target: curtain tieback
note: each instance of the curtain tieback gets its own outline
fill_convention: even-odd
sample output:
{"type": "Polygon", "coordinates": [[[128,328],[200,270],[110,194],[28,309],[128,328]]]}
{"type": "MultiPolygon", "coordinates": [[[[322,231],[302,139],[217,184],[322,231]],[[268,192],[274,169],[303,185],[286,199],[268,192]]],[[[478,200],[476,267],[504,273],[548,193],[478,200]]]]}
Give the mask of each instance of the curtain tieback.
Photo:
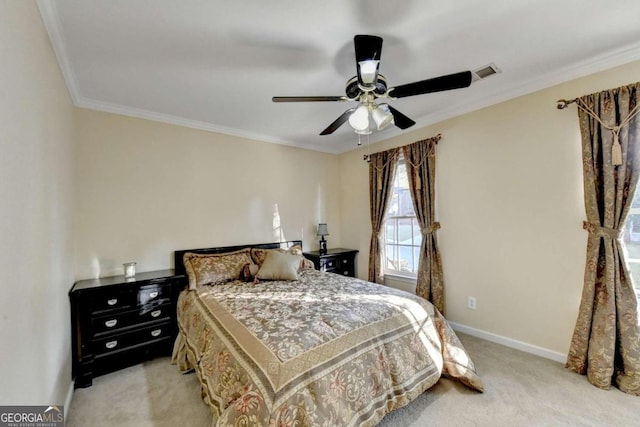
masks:
{"type": "Polygon", "coordinates": [[[613,136],[612,145],[612,151],[611,155],[612,161],[612,165],[617,166],[622,164],[622,149],[619,138],[619,135],[621,128],[629,123],[633,117],[640,113],[640,104],[637,104],[629,113],[625,118],[621,119],[620,124],[611,126],[604,122],[596,112],[586,104],[583,100],[578,98],[576,101],[577,106],[588,114],[598,122],[599,122],[601,126],[611,131],[613,136]]]}
{"type": "Polygon", "coordinates": [[[600,226],[600,225],[593,224],[587,221],[583,221],[583,229],[587,230],[591,234],[597,237],[610,238],[616,240],[620,238],[622,234],[622,230],[618,229],[614,229],[600,226]]]}
{"type": "Polygon", "coordinates": [[[422,234],[425,235],[433,234],[435,231],[441,228],[441,226],[439,222],[434,222],[431,226],[425,227],[421,229],[422,234]]]}

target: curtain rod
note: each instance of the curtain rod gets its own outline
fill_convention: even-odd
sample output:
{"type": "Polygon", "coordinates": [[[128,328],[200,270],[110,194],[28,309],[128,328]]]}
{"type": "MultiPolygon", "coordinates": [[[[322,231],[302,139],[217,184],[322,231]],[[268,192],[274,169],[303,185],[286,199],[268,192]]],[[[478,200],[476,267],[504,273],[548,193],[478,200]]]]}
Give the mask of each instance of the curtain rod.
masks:
{"type": "MultiPolygon", "coordinates": [[[[435,143],[438,144],[438,143],[442,138],[442,134],[438,133],[436,136],[428,138],[422,139],[424,140],[433,139],[435,139],[435,143]]],[[[380,152],[378,152],[374,152],[376,153],[372,153],[363,155],[363,160],[369,163],[370,161],[370,157],[372,154],[376,154],[380,152]]],[[[401,147],[395,147],[397,148],[401,148],[405,146],[399,146],[401,147]]],[[[419,140],[420,141],[415,141],[418,142],[423,140],[419,140]]],[[[382,152],[388,150],[383,150],[382,152]]],[[[412,144],[408,144],[406,145],[410,145],[412,144]]]]}
{"type": "Polygon", "coordinates": [[[562,109],[567,108],[569,104],[576,103],[578,99],[579,98],[575,98],[570,100],[561,99],[557,101],[557,109],[562,109]]]}

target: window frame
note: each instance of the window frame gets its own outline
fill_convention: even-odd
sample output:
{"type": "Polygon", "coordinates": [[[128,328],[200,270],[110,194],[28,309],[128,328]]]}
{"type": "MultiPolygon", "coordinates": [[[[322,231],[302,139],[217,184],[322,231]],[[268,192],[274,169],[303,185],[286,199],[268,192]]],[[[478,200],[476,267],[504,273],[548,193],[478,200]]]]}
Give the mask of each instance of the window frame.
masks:
{"type": "Polygon", "coordinates": [[[406,190],[409,195],[409,201],[413,215],[400,214],[390,215],[391,204],[395,194],[400,203],[401,194],[397,190],[406,188],[399,184],[399,175],[402,173],[400,167],[406,172],[406,161],[401,151],[397,160],[396,169],[393,180],[390,198],[382,225],[382,250],[381,258],[383,275],[387,276],[416,279],[419,262],[419,256],[423,238],[417,218],[414,210],[413,199],[407,177],[407,183],[406,190]],[[411,252],[412,271],[405,271],[388,267],[387,246],[393,246],[393,256],[389,259],[400,262],[400,248],[409,248],[411,252]],[[409,220],[411,225],[411,241],[409,244],[405,243],[399,243],[399,222],[409,220]],[[390,244],[387,237],[388,225],[389,220],[395,223],[393,227],[394,235],[390,244]],[[418,232],[416,240],[416,229],[418,232]]]}
{"type": "Polygon", "coordinates": [[[636,194],[634,194],[634,199],[632,199],[632,205],[628,213],[623,229],[623,233],[622,244],[624,252],[626,264],[629,271],[634,288],[640,303],[640,281],[640,277],[635,277],[632,265],[640,264],[640,258],[635,258],[631,256],[630,250],[631,242],[634,241],[631,235],[634,229],[632,225],[633,221],[633,216],[640,215],[640,207],[634,207],[633,203],[636,197],[640,198],[640,185],[636,190],[636,194]],[[624,236],[628,233],[630,242],[625,241],[627,240],[624,236]]]}

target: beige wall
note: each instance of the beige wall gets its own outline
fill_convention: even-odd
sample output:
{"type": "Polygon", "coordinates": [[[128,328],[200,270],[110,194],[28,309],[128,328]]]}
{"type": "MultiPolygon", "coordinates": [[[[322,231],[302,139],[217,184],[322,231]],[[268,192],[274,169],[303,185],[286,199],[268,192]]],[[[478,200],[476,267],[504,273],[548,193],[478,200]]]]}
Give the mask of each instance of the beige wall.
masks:
{"type": "Polygon", "coordinates": [[[73,108],[35,3],[30,1],[1,1],[0,6],[0,281],[2,288],[0,303],[0,367],[0,404],[63,404],[71,382],[69,307],[67,293],[73,282],[73,243],[72,226],[73,108]]]}
{"type": "MultiPolygon", "coordinates": [[[[0,2],[0,237],[0,282],[4,285],[0,313],[2,381],[0,404],[62,404],[70,383],[70,330],[67,292],[74,279],[122,273],[122,262],[137,261],[139,271],[170,268],[174,249],[302,238],[306,249],[317,249],[315,226],[320,221],[330,224],[330,245],[360,249],[358,276],[366,277],[370,226],[368,204],[367,164],[362,161],[362,149],[335,156],[109,114],[73,108],[34,2],[0,2]]],[[[438,214],[443,227],[439,233],[447,284],[447,317],[461,324],[563,353],[567,351],[580,297],[586,235],[580,228],[583,212],[579,137],[575,107],[557,112],[555,101],[639,80],[640,63],[633,63],[399,136],[371,148],[375,151],[443,133],[438,155],[438,214]],[[468,295],[477,297],[478,310],[465,309],[468,295]]]]}
{"type": "MultiPolygon", "coordinates": [[[[584,216],[579,129],[575,105],[563,111],[557,110],[555,101],[560,98],[570,98],[638,81],[640,77],[640,61],[631,64],[567,83],[439,123],[371,146],[372,152],[406,144],[441,133],[444,137],[438,147],[437,184],[437,209],[442,228],[439,234],[446,284],[446,313],[449,320],[477,329],[566,354],[575,322],[581,293],[585,248],[587,235],[580,226],[584,216]],[[477,311],[466,309],[467,296],[477,297],[477,311]]],[[[370,233],[367,165],[362,159],[363,149],[341,155],[340,168],[343,184],[341,193],[342,239],[344,246],[360,249],[359,277],[366,277],[370,233]]]]}
{"type": "Polygon", "coordinates": [[[317,249],[316,229],[318,222],[328,222],[332,247],[340,244],[339,193],[340,178],[338,156],[261,142],[155,122],[88,110],[78,109],[76,115],[78,125],[76,230],[77,242],[76,277],[83,278],[122,274],[122,262],[136,261],[138,272],[172,267],[172,251],[180,249],[302,239],[305,249],[317,249]]]}

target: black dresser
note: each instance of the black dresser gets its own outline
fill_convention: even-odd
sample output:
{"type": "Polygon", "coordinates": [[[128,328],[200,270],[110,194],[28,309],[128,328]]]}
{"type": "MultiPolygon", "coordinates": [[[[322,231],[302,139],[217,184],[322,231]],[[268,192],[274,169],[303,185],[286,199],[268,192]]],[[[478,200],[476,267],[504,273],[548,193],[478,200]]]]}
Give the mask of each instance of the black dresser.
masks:
{"type": "Polygon", "coordinates": [[[175,337],[177,333],[176,310],[177,298],[183,284],[184,276],[175,276],[173,270],[163,270],[136,274],[134,279],[127,279],[123,276],[119,276],[77,281],[70,291],[73,365],[72,370],[76,388],[91,386],[93,377],[127,367],[156,356],[170,355],[175,337]]]}
{"type": "Polygon", "coordinates": [[[335,248],[333,249],[328,249],[326,254],[321,254],[317,251],[304,252],[304,256],[313,262],[316,269],[321,271],[330,272],[346,276],[355,277],[356,273],[356,258],[358,250],[339,248],[335,248]]]}

